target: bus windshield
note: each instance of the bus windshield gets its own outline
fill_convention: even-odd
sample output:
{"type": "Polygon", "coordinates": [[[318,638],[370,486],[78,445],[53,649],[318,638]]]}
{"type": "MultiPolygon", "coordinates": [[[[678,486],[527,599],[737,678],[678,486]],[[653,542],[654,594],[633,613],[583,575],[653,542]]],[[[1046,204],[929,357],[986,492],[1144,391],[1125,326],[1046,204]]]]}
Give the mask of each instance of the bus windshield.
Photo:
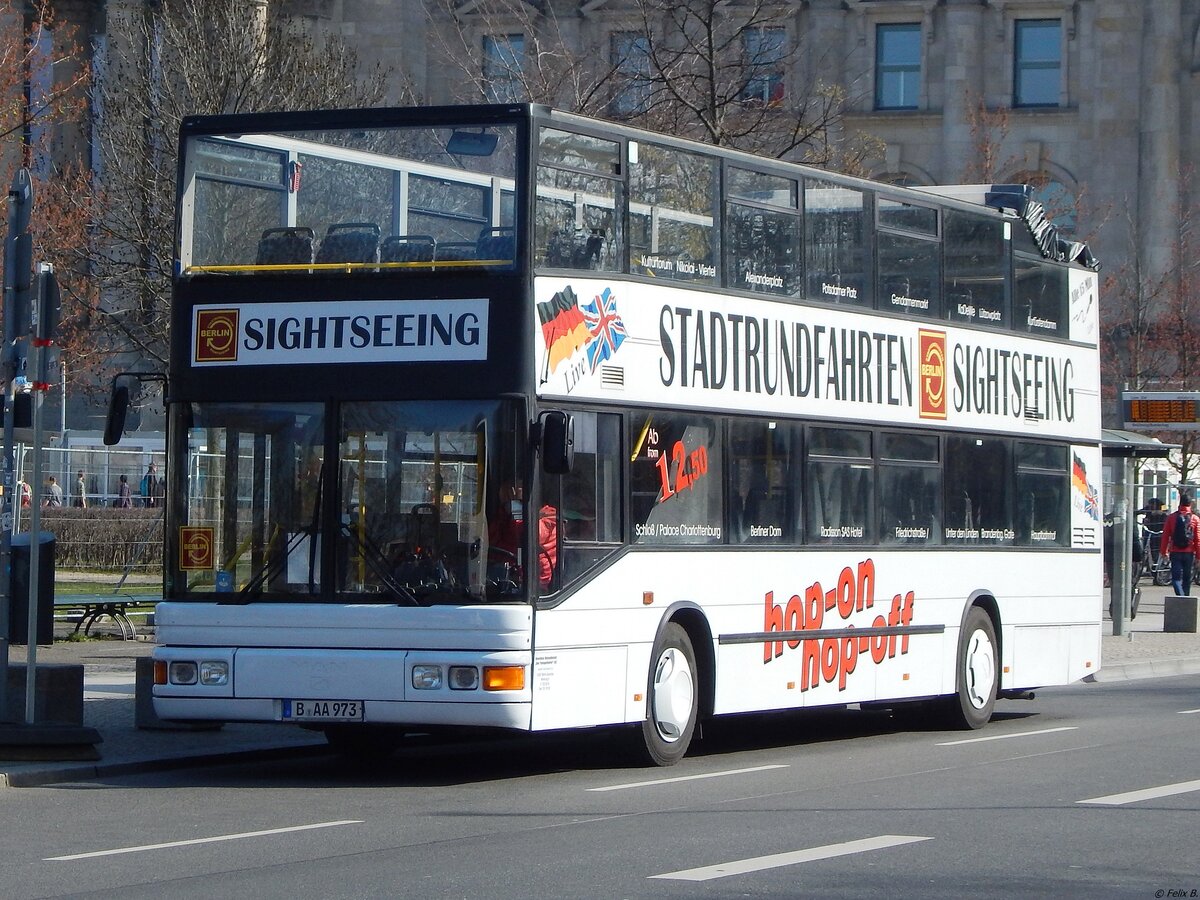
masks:
{"type": "Polygon", "coordinates": [[[240,603],[270,600],[381,602],[415,605],[521,599],[524,593],[523,549],[526,517],[521,492],[516,404],[494,401],[344,402],[334,412],[319,404],[192,404],[188,459],[179,495],[184,498],[181,559],[188,594],[240,603]],[[326,444],[329,419],[337,422],[338,443],[330,450],[326,444]]]}
{"type": "Polygon", "coordinates": [[[179,255],[181,274],[361,274],[469,267],[511,267],[515,261],[515,193],[516,128],[510,124],[485,126],[361,128],[280,133],[214,134],[187,138],[183,150],[185,158],[179,255]]]}

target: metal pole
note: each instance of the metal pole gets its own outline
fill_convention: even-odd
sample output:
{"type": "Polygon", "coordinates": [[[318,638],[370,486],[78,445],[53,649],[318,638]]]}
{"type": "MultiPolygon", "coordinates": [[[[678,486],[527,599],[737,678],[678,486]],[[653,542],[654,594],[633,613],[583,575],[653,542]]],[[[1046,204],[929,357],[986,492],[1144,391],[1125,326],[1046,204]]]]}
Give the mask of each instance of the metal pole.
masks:
{"type": "MultiPolygon", "coordinates": [[[[40,588],[41,503],[39,496],[31,497],[30,542],[28,585],[27,653],[25,692],[25,722],[29,725],[34,724],[36,708],[37,622],[40,588]]],[[[36,386],[33,393],[33,483],[40,491],[42,482],[43,428],[42,410],[44,391],[36,386]]],[[[33,349],[34,372],[38,371],[38,364],[41,355],[48,351],[36,343],[33,349]]]]}
{"type": "Polygon", "coordinates": [[[1114,561],[1113,570],[1114,575],[1110,589],[1113,630],[1113,635],[1124,635],[1131,585],[1131,546],[1130,542],[1132,518],[1129,500],[1129,485],[1132,477],[1130,457],[1122,457],[1119,478],[1115,486],[1113,511],[1114,517],[1113,548],[1114,561]]]}
{"type": "Polygon", "coordinates": [[[21,315],[23,304],[17,289],[18,277],[29,274],[16,271],[24,262],[23,254],[17,249],[17,237],[27,233],[33,197],[32,181],[28,169],[22,168],[15,173],[7,198],[7,234],[5,239],[3,285],[4,321],[3,350],[2,354],[4,385],[3,459],[2,492],[0,496],[0,722],[10,722],[8,698],[10,603],[11,535],[13,515],[19,510],[20,497],[14,498],[15,479],[13,475],[14,403],[16,380],[20,370],[20,356],[17,343],[25,337],[21,315]]]}

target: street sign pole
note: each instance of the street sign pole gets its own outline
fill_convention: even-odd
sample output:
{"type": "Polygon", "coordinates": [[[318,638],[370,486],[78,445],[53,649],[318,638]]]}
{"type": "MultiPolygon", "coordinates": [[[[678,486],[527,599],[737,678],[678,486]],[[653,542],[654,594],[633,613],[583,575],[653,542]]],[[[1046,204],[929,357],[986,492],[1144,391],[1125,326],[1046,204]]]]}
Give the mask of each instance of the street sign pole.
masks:
{"type": "Polygon", "coordinates": [[[0,495],[0,723],[9,721],[8,689],[12,523],[19,510],[20,499],[17,495],[14,473],[14,403],[17,377],[23,374],[23,348],[27,329],[32,257],[28,228],[33,198],[32,183],[29,171],[23,167],[16,172],[8,194],[7,231],[4,250],[3,297],[4,332],[0,360],[4,382],[3,408],[2,491],[0,495]]]}

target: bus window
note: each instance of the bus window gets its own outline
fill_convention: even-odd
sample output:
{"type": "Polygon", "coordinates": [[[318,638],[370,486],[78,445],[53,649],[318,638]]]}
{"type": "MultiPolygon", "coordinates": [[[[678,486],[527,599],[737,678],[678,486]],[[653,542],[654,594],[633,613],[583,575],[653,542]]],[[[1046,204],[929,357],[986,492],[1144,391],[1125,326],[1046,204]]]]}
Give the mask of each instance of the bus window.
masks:
{"type": "Polygon", "coordinates": [[[816,427],[809,430],[807,477],[807,541],[813,543],[861,544],[872,540],[871,518],[874,475],[870,432],[816,427]]]}
{"type": "Polygon", "coordinates": [[[911,315],[937,317],[941,315],[941,248],[938,236],[936,210],[881,197],[877,201],[878,225],[877,235],[878,273],[878,304],[880,309],[911,315]]]}
{"type": "Polygon", "coordinates": [[[546,478],[543,494],[543,514],[548,506],[557,517],[557,556],[558,570],[549,584],[543,583],[543,589],[557,590],[590,569],[621,545],[623,538],[620,432],[620,415],[574,412],[575,461],[572,471],[566,475],[546,478]]]}
{"type": "Polygon", "coordinates": [[[631,511],[635,542],[655,544],[721,544],[723,522],[721,445],[716,420],[701,416],[655,414],[635,423],[631,461],[632,502],[631,511]]]}
{"type": "Polygon", "coordinates": [[[829,303],[869,306],[872,299],[868,243],[868,197],[864,192],[832,183],[807,178],[804,182],[805,266],[808,298],[829,303]]]}
{"type": "Polygon", "coordinates": [[[800,475],[793,456],[797,447],[798,426],[772,421],[738,421],[730,424],[728,469],[731,542],[751,544],[787,544],[796,541],[794,510],[800,508],[800,475]]]}
{"type": "Polygon", "coordinates": [[[535,265],[559,268],[614,271],[621,265],[617,248],[622,245],[622,190],[619,142],[548,128],[542,128],[539,133],[537,184],[534,230],[535,265]]]}
{"type": "Polygon", "coordinates": [[[798,190],[796,180],[733,167],[727,169],[726,195],[730,199],[726,212],[726,230],[727,270],[730,274],[730,286],[747,290],[796,297],[802,292],[800,243],[801,231],[798,210],[798,190]]]}
{"type": "Polygon", "coordinates": [[[1003,438],[963,437],[947,437],[945,451],[945,489],[946,515],[945,542],[950,545],[979,544],[1012,544],[1014,537],[1011,498],[1011,444],[1003,438]]]}
{"type": "Polygon", "coordinates": [[[236,403],[192,405],[187,434],[191,457],[186,474],[184,521],[187,536],[179,557],[188,592],[238,591],[248,598],[309,596],[320,587],[321,522],[319,515],[324,417],[320,404],[236,403]],[[195,566],[194,547],[206,548],[205,565],[195,566]]]}
{"type": "Polygon", "coordinates": [[[879,436],[879,540],[885,544],[938,544],[942,543],[941,500],[942,488],[938,437],[926,435],[885,432],[879,436]]]}
{"type": "Polygon", "coordinates": [[[715,222],[718,207],[716,162],[714,158],[649,144],[641,144],[636,161],[630,165],[630,271],[662,278],[712,284],[718,281],[715,222]]]}
{"type": "Polygon", "coordinates": [[[789,296],[800,295],[801,287],[799,258],[800,222],[796,215],[730,203],[726,215],[728,263],[732,286],[746,290],[789,296]]]}
{"type": "Polygon", "coordinates": [[[571,172],[540,167],[538,171],[538,189],[535,213],[535,264],[546,267],[613,271],[620,265],[617,250],[621,243],[620,218],[616,215],[620,183],[571,172]]]}
{"type": "Polygon", "coordinates": [[[1004,239],[1004,222],[998,219],[964,212],[948,208],[944,212],[945,301],[946,317],[951,321],[1004,327],[1008,321],[1006,296],[1007,270],[1006,260],[1009,244],[1004,239]]]}
{"type": "Polygon", "coordinates": [[[1070,486],[1067,448],[1063,446],[1017,442],[1017,510],[1016,542],[1022,546],[1070,547],[1070,486]]]}
{"type": "Polygon", "coordinates": [[[1014,329],[1042,336],[1065,335],[1067,330],[1067,307],[1068,297],[1066,268],[1017,254],[1014,260],[1014,329]]]}
{"type": "Polygon", "coordinates": [[[527,519],[519,479],[510,463],[517,455],[501,436],[515,433],[511,422],[501,422],[502,406],[494,402],[449,401],[413,402],[360,402],[343,404],[336,503],[340,522],[338,591],[350,595],[421,604],[519,596],[522,590],[520,549],[527,519]],[[501,541],[498,528],[502,512],[514,523],[511,536],[501,541]]]}
{"type": "Polygon", "coordinates": [[[350,223],[370,223],[383,234],[392,234],[392,174],[386,170],[308,154],[299,154],[304,189],[296,195],[296,219],[298,225],[311,227],[315,234],[326,240],[330,227],[350,223]]]}
{"type": "Polygon", "coordinates": [[[193,253],[198,260],[219,261],[232,265],[255,264],[259,238],[266,229],[280,225],[285,205],[284,170],[287,154],[216,141],[198,140],[193,153],[196,164],[195,195],[198,219],[203,219],[203,227],[195,230],[193,253]]]}

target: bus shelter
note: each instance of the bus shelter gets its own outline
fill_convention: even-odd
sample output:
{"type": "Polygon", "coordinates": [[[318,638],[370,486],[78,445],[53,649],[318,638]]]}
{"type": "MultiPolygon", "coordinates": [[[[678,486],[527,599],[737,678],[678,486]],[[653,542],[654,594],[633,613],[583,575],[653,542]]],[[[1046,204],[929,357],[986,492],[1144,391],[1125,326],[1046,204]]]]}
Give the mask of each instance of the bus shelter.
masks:
{"type": "Polygon", "coordinates": [[[1112,527],[1112,574],[1110,590],[1113,628],[1113,635],[1124,635],[1130,613],[1134,570],[1132,564],[1133,547],[1135,539],[1134,520],[1135,508],[1134,459],[1164,458],[1179,447],[1135,432],[1116,429],[1103,429],[1101,443],[1105,474],[1106,494],[1111,498],[1105,513],[1105,528],[1112,527]]]}

